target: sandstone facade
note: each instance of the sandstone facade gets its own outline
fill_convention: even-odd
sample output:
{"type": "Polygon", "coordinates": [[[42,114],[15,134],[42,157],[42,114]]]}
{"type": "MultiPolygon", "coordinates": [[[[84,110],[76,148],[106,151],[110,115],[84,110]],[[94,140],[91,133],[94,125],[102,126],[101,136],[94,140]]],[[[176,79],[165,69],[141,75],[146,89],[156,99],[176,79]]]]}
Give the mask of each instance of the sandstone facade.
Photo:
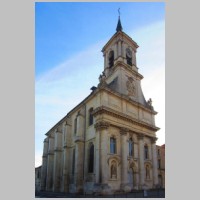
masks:
{"type": "Polygon", "coordinates": [[[154,188],[158,186],[158,173],[156,144],[156,131],[160,129],[155,126],[154,116],[158,113],[153,108],[151,99],[146,101],[143,94],[141,86],[141,81],[143,77],[138,71],[136,60],[136,52],[138,45],[125,33],[122,30],[121,24],[119,19],[116,33],[111,38],[102,49],[104,60],[104,69],[99,78],[99,86],[90,88],[92,89],[91,94],[87,97],[46,133],[46,138],[44,142],[41,184],[41,189],[48,191],[58,191],[74,193],[81,193],[79,192],[108,194],[118,190],[128,191],[149,188],[154,188]]]}

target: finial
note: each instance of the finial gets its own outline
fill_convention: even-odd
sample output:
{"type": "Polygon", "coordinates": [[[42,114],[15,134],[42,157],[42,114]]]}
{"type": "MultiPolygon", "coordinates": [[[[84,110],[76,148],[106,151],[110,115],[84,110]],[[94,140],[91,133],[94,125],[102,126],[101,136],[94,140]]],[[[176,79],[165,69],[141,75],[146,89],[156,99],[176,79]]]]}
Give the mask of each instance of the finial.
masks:
{"type": "Polygon", "coordinates": [[[122,27],[120,19],[120,8],[118,9],[119,17],[118,22],[116,30],[118,33],[118,31],[122,31],[122,27]]]}

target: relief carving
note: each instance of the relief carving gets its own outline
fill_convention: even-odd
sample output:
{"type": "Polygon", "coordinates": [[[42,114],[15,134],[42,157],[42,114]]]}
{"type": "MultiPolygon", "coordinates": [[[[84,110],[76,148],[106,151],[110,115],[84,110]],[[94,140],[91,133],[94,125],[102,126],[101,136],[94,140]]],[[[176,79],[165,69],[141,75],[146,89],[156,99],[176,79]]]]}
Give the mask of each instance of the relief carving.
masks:
{"type": "Polygon", "coordinates": [[[134,80],[132,77],[128,77],[128,79],[126,83],[128,94],[128,96],[135,96],[136,94],[136,88],[134,80]]]}

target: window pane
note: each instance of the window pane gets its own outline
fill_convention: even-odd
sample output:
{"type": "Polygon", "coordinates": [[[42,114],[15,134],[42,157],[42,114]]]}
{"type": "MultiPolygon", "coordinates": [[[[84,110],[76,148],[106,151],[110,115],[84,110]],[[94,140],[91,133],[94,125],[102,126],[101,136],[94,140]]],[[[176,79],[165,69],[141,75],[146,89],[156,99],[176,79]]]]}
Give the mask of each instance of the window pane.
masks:
{"type": "Polygon", "coordinates": [[[116,153],[116,139],[114,138],[110,138],[110,153],[116,153]]]}

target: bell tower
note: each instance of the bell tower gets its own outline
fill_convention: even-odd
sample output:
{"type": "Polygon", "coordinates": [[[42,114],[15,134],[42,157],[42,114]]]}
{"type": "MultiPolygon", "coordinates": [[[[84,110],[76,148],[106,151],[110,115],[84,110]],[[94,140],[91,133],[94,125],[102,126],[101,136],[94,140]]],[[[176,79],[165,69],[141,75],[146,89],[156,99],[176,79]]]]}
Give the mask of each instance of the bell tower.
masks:
{"type": "Polygon", "coordinates": [[[139,73],[136,60],[136,56],[137,48],[139,47],[137,43],[130,37],[126,33],[121,30],[123,30],[120,18],[119,16],[117,25],[116,32],[105,45],[102,49],[102,51],[104,58],[104,69],[103,73],[106,82],[109,88],[116,92],[126,96],[130,99],[142,104],[143,105],[150,108],[151,106],[147,102],[144,97],[141,87],[140,81],[142,80],[143,76],[139,73]]]}
{"type": "Polygon", "coordinates": [[[123,28],[122,27],[120,19],[120,16],[119,16],[117,25],[116,32],[106,44],[103,48],[102,50],[104,57],[104,68],[106,75],[107,75],[111,74],[108,72],[112,71],[112,69],[116,63],[117,61],[121,61],[125,64],[127,64],[130,69],[137,71],[138,69],[136,66],[136,51],[139,46],[138,46],[136,42],[131,39],[127,34],[122,31],[123,28]]]}

